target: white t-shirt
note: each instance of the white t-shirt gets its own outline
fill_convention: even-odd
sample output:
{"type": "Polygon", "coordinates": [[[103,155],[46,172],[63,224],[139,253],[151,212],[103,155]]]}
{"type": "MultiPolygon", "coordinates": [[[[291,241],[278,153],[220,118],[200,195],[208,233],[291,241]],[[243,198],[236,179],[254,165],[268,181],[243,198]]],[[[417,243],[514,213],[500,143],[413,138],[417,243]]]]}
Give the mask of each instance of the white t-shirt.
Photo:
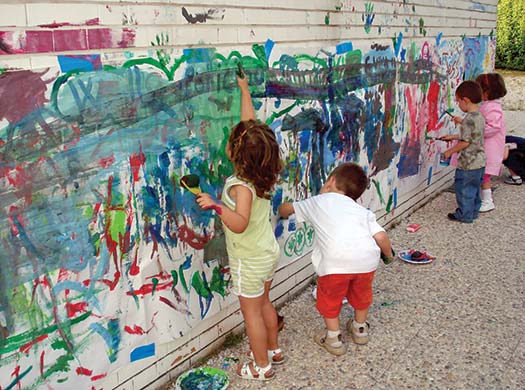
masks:
{"type": "Polygon", "coordinates": [[[308,222],[314,227],[315,235],[312,257],[312,262],[316,273],[320,276],[331,274],[343,274],[366,273],[377,269],[380,257],[380,249],[373,238],[375,234],[384,230],[377,222],[374,214],[370,211],[357,203],[349,197],[335,192],[328,192],[292,204],[296,215],[297,222],[308,222]]]}

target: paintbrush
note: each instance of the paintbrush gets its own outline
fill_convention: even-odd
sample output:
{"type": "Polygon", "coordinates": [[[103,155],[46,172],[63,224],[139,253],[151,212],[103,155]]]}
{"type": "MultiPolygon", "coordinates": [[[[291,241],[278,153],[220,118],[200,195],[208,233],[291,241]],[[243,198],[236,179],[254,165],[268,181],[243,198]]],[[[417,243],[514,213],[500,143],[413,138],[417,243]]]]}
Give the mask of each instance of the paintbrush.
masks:
{"type": "Polygon", "coordinates": [[[245,77],[245,73],[243,68],[240,62],[238,62],[237,65],[237,69],[236,73],[239,78],[244,79],[245,77]]]}
{"type": "Polygon", "coordinates": [[[452,108],[445,110],[444,113],[449,115],[450,117],[454,118],[454,115],[452,113],[454,109],[452,108]]]}
{"type": "Polygon", "coordinates": [[[200,194],[202,191],[199,184],[200,180],[198,175],[193,174],[189,174],[184,176],[180,179],[180,184],[193,194],[196,195],[200,194]]]}

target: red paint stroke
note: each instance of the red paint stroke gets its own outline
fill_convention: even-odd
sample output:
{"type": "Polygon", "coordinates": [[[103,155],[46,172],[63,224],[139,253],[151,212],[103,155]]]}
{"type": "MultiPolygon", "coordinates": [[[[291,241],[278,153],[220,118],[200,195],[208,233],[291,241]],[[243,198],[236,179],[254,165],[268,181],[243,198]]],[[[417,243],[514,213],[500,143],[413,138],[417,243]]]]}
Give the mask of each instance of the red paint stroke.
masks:
{"type": "Polygon", "coordinates": [[[82,367],[77,367],[76,372],[79,375],[87,376],[91,376],[93,371],[86,368],[82,367]]]}
{"type": "Polygon", "coordinates": [[[115,162],[115,158],[114,155],[112,155],[108,157],[104,157],[99,160],[99,165],[104,168],[108,168],[115,162]]]}
{"type": "Polygon", "coordinates": [[[79,127],[75,125],[71,125],[71,128],[75,136],[68,142],[64,144],[64,150],[67,150],[72,147],[76,145],[77,145],[80,140],[81,136],[81,132],[80,127],[79,127]]]}
{"type": "Polygon", "coordinates": [[[25,353],[27,354],[33,345],[35,345],[40,342],[49,337],[47,336],[49,335],[45,334],[43,335],[42,335],[28,343],[20,347],[20,352],[25,353]]]}
{"type": "Polygon", "coordinates": [[[144,153],[140,152],[141,153],[132,154],[130,157],[130,163],[132,172],[133,180],[134,183],[138,181],[139,179],[139,173],[140,167],[144,165],[146,160],[145,161],[145,157],[144,153]]]}
{"type": "MultiPolygon", "coordinates": [[[[20,370],[20,366],[18,365],[16,365],[11,374],[12,377],[19,378],[20,370]]],[[[17,387],[21,390],[21,384],[19,380],[17,384],[18,385],[17,387]]]]}
{"type": "Polygon", "coordinates": [[[91,381],[95,381],[105,378],[107,375],[107,373],[103,373],[105,374],[96,375],[92,377],[91,376],[91,381]]]}
{"type": "Polygon", "coordinates": [[[59,272],[58,279],[58,281],[59,283],[69,279],[69,271],[63,268],[61,268],[59,272]]]}
{"type": "Polygon", "coordinates": [[[429,87],[427,96],[428,108],[428,123],[427,127],[428,131],[432,131],[438,129],[439,120],[439,116],[438,107],[439,99],[440,85],[436,81],[432,81],[429,87]]]}
{"type": "Polygon", "coordinates": [[[124,329],[127,333],[137,335],[142,335],[146,333],[140,326],[136,325],[135,324],[133,328],[132,328],[129,326],[125,326],[124,329]]]}
{"type": "Polygon", "coordinates": [[[114,274],[114,280],[112,281],[108,279],[105,279],[101,280],[101,282],[107,285],[110,289],[110,291],[113,291],[118,283],[119,280],[121,275],[119,271],[116,271],[114,274]]]}
{"type": "Polygon", "coordinates": [[[222,210],[219,206],[215,205],[213,205],[211,206],[205,207],[202,209],[206,210],[210,209],[215,211],[218,215],[222,215],[222,210]]]}
{"type": "Polygon", "coordinates": [[[203,235],[199,235],[188,227],[187,225],[181,225],[178,229],[178,238],[182,241],[187,244],[191,247],[198,250],[202,250],[205,244],[209,241],[210,237],[203,235]]]}
{"type": "Polygon", "coordinates": [[[39,370],[40,368],[40,376],[43,377],[44,375],[44,364],[45,350],[43,350],[40,355],[39,363],[40,365],[39,370]]]}
{"type": "Polygon", "coordinates": [[[142,296],[152,294],[154,287],[156,291],[160,291],[170,289],[173,283],[172,281],[169,282],[163,283],[155,285],[152,283],[143,285],[140,289],[131,291],[128,291],[126,294],[129,296],[142,296]]]}
{"type": "Polygon", "coordinates": [[[135,255],[133,261],[133,262],[130,268],[130,275],[134,276],[138,275],[140,271],[140,267],[137,265],[138,261],[138,251],[135,251],[135,255]]]}
{"type": "Polygon", "coordinates": [[[159,300],[175,310],[179,311],[178,310],[175,304],[168,299],[164,297],[160,296],[159,299],[159,300]]]}
{"type": "Polygon", "coordinates": [[[75,317],[77,313],[84,313],[88,311],[88,303],[86,302],[80,302],[76,303],[66,302],[66,309],[68,317],[69,318],[71,319],[75,317]]]}

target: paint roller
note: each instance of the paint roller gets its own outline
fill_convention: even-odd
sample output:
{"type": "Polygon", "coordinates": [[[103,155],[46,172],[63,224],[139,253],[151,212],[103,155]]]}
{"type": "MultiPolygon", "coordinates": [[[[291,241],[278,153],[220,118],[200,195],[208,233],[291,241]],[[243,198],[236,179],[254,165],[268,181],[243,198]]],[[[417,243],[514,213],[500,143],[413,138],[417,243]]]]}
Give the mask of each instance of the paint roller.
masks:
{"type": "Polygon", "coordinates": [[[189,191],[195,195],[199,195],[202,191],[199,184],[200,180],[198,175],[193,174],[189,174],[184,176],[180,179],[180,185],[184,187],[189,191]]]}

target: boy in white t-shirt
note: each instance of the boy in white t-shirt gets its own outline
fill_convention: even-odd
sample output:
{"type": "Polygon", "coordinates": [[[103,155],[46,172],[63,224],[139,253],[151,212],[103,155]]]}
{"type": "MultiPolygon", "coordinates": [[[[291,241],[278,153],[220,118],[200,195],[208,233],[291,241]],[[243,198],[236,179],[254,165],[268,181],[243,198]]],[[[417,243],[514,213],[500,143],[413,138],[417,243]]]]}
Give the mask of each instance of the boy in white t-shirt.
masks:
{"type": "Polygon", "coordinates": [[[369,210],[355,202],[367,188],[368,178],[362,168],[354,163],[344,163],[334,169],[323,186],[319,195],[301,201],[283,203],[279,208],[280,217],[286,218],[295,212],[297,222],[307,221],[315,228],[315,238],[312,256],[312,263],[318,276],[317,297],[317,309],[324,318],[327,330],[315,335],[314,340],[332,354],[339,355],[346,353],[347,347],[342,341],[339,323],[339,316],[344,296],[354,309],[354,319],[347,322],[347,329],[356,344],[366,344],[368,340],[368,310],[372,302],[372,284],[375,271],[378,266],[381,253],[391,261],[393,255],[390,241],[385,231],[376,221],[375,215],[369,210]]]}

